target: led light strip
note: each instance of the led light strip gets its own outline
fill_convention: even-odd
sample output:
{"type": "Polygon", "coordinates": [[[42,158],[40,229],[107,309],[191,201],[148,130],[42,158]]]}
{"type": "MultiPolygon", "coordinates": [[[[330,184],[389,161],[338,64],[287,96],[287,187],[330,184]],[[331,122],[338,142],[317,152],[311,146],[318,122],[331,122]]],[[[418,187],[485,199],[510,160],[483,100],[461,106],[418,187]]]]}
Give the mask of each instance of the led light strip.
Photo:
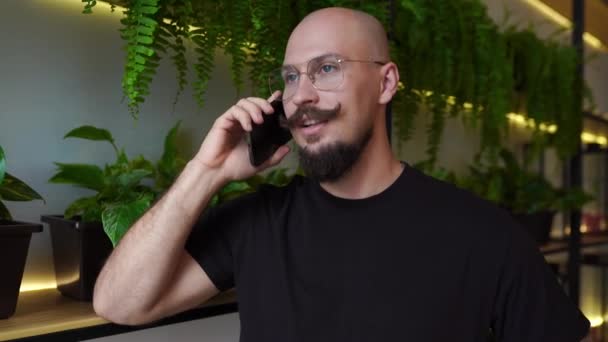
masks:
{"type": "Polygon", "coordinates": [[[22,283],[19,291],[21,292],[25,292],[50,289],[55,289],[57,286],[56,282],[34,282],[36,281],[32,282],[22,283]]]}
{"type": "MultiPolygon", "coordinates": [[[[544,15],[548,17],[561,26],[570,29],[572,28],[572,22],[568,19],[552,8],[546,4],[539,0],[522,0],[535,8],[544,15]]],[[[583,32],[583,37],[584,41],[591,46],[597,49],[603,50],[607,50],[608,48],[604,45],[602,41],[593,35],[587,32],[583,32]]]]}
{"type": "MultiPolygon", "coordinates": [[[[585,131],[581,133],[581,138],[582,142],[587,143],[594,143],[598,144],[603,147],[608,147],[608,137],[585,131]]],[[[515,113],[508,113],[507,116],[510,121],[515,124],[524,127],[531,128],[535,128],[536,124],[533,119],[527,118],[524,115],[515,113]]],[[[539,130],[550,133],[555,133],[557,130],[557,126],[554,124],[548,125],[540,122],[539,130]]]]}

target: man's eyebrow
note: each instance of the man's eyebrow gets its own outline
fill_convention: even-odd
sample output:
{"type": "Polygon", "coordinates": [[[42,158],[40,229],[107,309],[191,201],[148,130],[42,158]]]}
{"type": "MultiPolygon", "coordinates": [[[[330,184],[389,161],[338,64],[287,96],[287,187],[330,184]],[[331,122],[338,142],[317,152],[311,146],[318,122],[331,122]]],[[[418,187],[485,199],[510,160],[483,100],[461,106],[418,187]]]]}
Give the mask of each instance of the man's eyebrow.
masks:
{"type": "Polygon", "coordinates": [[[309,63],[310,61],[322,58],[333,56],[339,58],[343,57],[339,54],[333,52],[329,52],[312,58],[307,61],[295,64],[284,64],[283,63],[282,68],[287,68],[294,67],[297,65],[301,65],[309,63]]]}

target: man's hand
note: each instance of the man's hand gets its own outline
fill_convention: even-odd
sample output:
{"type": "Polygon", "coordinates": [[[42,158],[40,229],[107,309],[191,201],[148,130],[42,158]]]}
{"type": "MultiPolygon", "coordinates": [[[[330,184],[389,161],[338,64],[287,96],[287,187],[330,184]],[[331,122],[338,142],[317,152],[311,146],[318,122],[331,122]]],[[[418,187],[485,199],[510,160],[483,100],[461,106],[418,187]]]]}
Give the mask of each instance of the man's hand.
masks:
{"type": "Polygon", "coordinates": [[[209,169],[216,170],[224,182],[248,178],[261,171],[280,162],[289,151],[289,146],[281,146],[271,158],[257,168],[250,164],[245,134],[252,130],[252,122],[259,124],[263,122],[265,114],[272,114],[274,110],[269,103],[281,93],[275,92],[268,100],[252,97],[242,99],[217,118],[193,161],[200,163],[209,169]]]}

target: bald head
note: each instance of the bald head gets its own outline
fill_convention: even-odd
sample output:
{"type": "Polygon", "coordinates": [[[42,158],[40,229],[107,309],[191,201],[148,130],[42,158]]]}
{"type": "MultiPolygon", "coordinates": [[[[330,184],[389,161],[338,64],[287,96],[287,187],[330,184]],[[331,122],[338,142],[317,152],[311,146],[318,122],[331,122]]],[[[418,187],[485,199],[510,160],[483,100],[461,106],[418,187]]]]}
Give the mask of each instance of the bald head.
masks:
{"type": "Polygon", "coordinates": [[[338,53],[353,58],[387,61],[389,60],[389,51],[386,33],[381,23],[374,17],[364,12],[343,8],[333,7],[315,11],[304,18],[293,31],[287,45],[285,60],[286,64],[293,64],[300,63],[316,56],[328,53],[338,53]]]}

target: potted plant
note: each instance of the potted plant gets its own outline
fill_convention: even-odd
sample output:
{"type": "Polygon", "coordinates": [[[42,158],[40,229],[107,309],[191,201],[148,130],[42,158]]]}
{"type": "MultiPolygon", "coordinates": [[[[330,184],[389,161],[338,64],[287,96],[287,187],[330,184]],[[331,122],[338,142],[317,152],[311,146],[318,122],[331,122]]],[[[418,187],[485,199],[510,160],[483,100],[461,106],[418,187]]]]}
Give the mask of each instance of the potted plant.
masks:
{"type": "MultiPolygon", "coordinates": [[[[77,138],[95,141],[105,141],[111,144],[116,153],[116,161],[102,169],[96,165],[56,163],[58,171],[49,181],[53,183],[70,184],[95,191],[95,195],[77,199],[68,207],[63,215],[43,215],[42,221],[48,223],[51,229],[56,278],[59,291],[66,296],[80,300],[91,300],[95,281],[106,259],[113,247],[117,245],[133,223],[145,212],[156,199],[170,187],[185,165],[185,160],[179,156],[176,140],[179,122],[169,132],[165,139],[163,156],[155,165],[141,156],[129,160],[124,151],[118,149],[110,132],[106,130],[90,126],[79,127],[67,133],[64,138],[77,138]]],[[[291,177],[287,175],[285,169],[275,169],[265,176],[257,175],[243,181],[234,181],[225,186],[213,197],[211,205],[216,205],[257,189],[260,184],[267,183],[281,186],[288,183],[291,177]]]]}
{"type": "Polygon", "coordinates": [[[94,284],[106,258],[128,229],[147,209],[151,204],[173,181],[186,162],[178,156],[176,142],[178,123],[170,131],[165,139],[164,152],[160,160],[155,165],[141,156],[129,160],[124,150],[118,150],[110,131],[90,126],[82,126],[68,132],[64,138],[77,138],[95,141],[104,141],[110,143],[116,153],[116,161],[102,168],[95,165],[56,163],[58,169],[56,174],[50,179],[51,183],[70,184],[95,191],[94,195],[75,200],[65,211],[64,215],[44,215],[41,220],[49,224],[51,231],[56,278],[59,290],[63,295],[80,300],[91,300],[94,284]]]}
{"type": "Polygon", "coordinates": [[[4,151],[0,145],[0,260],[2,260],[2,272],[3,278],[0,282],[0,319],[4,319],[12,316],[15,311],[24,269],[32,233],[42,231],[42,225],[38,224],[14,221],[8,209],[1,201],[23,201],[42,200],[41,196],[24,182],[6,172],[6,161],[4,151]]]}
{"type": "Polygon", "coordinates": [[[559,211],[567,211],[580,208],[593,198],[580,189],[563,189],[552,186],[542,175],[527,170],[527,162],[520,166],[513,154],[505,149],[501,149],[500,154],[502,164],[483,165],[479,162],[469,167],[470,174],[460,180],[460,186],[465,188],[488,200],[493,201],[510,212],[513,216],[532,236],[539,245],[548,242],[554,214],[559,211]]]}

